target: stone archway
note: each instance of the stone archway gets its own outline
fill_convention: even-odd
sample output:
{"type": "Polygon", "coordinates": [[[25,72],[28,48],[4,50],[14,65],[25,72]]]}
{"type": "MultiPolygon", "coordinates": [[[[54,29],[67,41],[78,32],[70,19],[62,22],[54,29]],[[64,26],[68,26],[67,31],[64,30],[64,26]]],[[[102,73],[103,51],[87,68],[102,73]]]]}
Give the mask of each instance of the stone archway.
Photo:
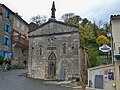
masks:
{"type": "Polygon", "coordinates": [[[56,56],[53,52],[49,55],[48,60],[48,75],[49,79],[55,79],[56,73],[56,56]]]}

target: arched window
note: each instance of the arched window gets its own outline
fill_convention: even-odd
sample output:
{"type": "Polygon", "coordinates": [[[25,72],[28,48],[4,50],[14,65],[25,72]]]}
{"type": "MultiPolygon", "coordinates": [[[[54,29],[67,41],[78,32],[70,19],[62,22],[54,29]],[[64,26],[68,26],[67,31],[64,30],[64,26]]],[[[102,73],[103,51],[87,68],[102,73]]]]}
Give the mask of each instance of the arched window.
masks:
{"type": "Polygon", "coordinates": [[[64,42],[63,47],[63,54],[66,54],[66,44],[64,42]]]}
{"type": "Polygon", "coordinates": [[[40,44],[39,51],[40,55],[42,55],[42,46],[40,44]]]}
{"type": "Polygon", "coordinates": [[[49,55],[48,60],[56,60],[56,56],[53,52],[49,55]]]}

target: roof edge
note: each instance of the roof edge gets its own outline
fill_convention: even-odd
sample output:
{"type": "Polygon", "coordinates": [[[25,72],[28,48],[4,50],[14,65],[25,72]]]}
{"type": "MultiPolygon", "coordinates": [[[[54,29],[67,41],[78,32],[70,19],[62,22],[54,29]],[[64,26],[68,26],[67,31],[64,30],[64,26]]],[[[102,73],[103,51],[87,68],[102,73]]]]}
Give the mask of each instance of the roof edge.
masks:
{"type": "Polygon", "coordinates": [[[51,22],[62,24],[67,26],[74,27],[78,29],[80,27],[78,26],[77,26],[65,23],[60,21],[54,20],[49,19],[49,20],[41,25],[35,29],[31,31],[27,32],[30,33],[40,28],[41,27],[42,27],[51,22]]]}
{"type": "Polygon", "coordinates": [[[18,15],[9,8],[4,4],[2,4],[0,3],[1,6],[9,10],[13,15],[18,17],[20,19],[26,24],[28,25],[28,23],[18,15]]]}

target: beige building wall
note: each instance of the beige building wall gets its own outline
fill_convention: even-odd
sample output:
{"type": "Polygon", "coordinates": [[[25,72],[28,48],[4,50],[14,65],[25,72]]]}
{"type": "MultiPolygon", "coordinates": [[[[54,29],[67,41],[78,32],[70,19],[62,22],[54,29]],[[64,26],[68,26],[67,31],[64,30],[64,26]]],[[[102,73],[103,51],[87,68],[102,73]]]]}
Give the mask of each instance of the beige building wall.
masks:
{"type": "Polygon", "coordinates": [[[116,79],[116,90],[120,90],[120,61],[115,61],[115,67],[116,79]]]}
{"type": "Polygon", "coordinates": [[[112,26],[112,30],[113,42],[113,47],[114,55],[119,54],[120,54],[119,52],[120,44],[120,19],[116,19],[111,21],[112,26]]]}
{"type": "MultiPolygon", "coordinates": [[[[120,56],[120,15],[111,15],[111,29],[113,41],[113,46],[112,44],[113,48],[113,56],[118,55],[119,54],[120,56]]],[[[114,62],[115,70],[115,75],[116,79],[115,82],[116,86],[116,90],[120,90],[120,60],[116,60],[115,56],[114,58],[114,62]]]]}
{"type": "Polygon", "coordinates": [[[18,32],[26,36],[28,40],[28,33],[29,29],[28,25],[25,24],[27,23],[25,23],[21,20],[15,16],[14,15],[13,22],[13,29],[17,30],[18,32]],[[17,25],[19,19],[20,25],[18,28],[17,25]],[[24,30],[22,30],[22,25],[24,25],[24,30]]]}
{"type": "MultiPolygon", "coordinates": [[[[105,88],[101,90],[117,90],[115,89],[116,87],[112,85],[115,84],[115,80],[116,80],[115,76],[116,72],[115,74],[115,68],[113,64],[108,64],[110,65],[103,65],[92,68],[89,68],[88,71],[88,86],[92,88],[95,88],[95,76],[98,75],[103,75],[103,88],[105,88]],[[114,80],[110,80],[109,78],[109,74],[108,73],[110,69],[112,73],[113,71],[114,80]]],[[[94,89],[97,90],[97,89],[98,88],[94,89]]]]}
{"type": "Polygon", "coordinates": [[[27,22],[22,19],[16,12],[13,17],[13,31],[12,36],[13,40],[12,47],[13,54],[12,55],[14,59],[13,63],[15,64],[13,65],[18,65],[22,66],[25,64],[22,62],[27,61],[28,61],[28,34],[29,28],[27,22]],[[17,40],[18,38],[18,42],[17,40]]]}

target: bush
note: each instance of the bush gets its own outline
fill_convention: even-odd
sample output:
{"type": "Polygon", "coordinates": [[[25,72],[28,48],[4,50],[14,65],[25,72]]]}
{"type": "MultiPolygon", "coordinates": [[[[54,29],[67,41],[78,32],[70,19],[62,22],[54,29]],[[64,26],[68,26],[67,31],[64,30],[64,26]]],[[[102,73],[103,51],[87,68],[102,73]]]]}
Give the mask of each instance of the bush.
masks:
{"type": "Polygon", "coordinates": [[[4,59],[1,55],[0,57],[0,62],[3,62],[4,60],[4,59]]]}

